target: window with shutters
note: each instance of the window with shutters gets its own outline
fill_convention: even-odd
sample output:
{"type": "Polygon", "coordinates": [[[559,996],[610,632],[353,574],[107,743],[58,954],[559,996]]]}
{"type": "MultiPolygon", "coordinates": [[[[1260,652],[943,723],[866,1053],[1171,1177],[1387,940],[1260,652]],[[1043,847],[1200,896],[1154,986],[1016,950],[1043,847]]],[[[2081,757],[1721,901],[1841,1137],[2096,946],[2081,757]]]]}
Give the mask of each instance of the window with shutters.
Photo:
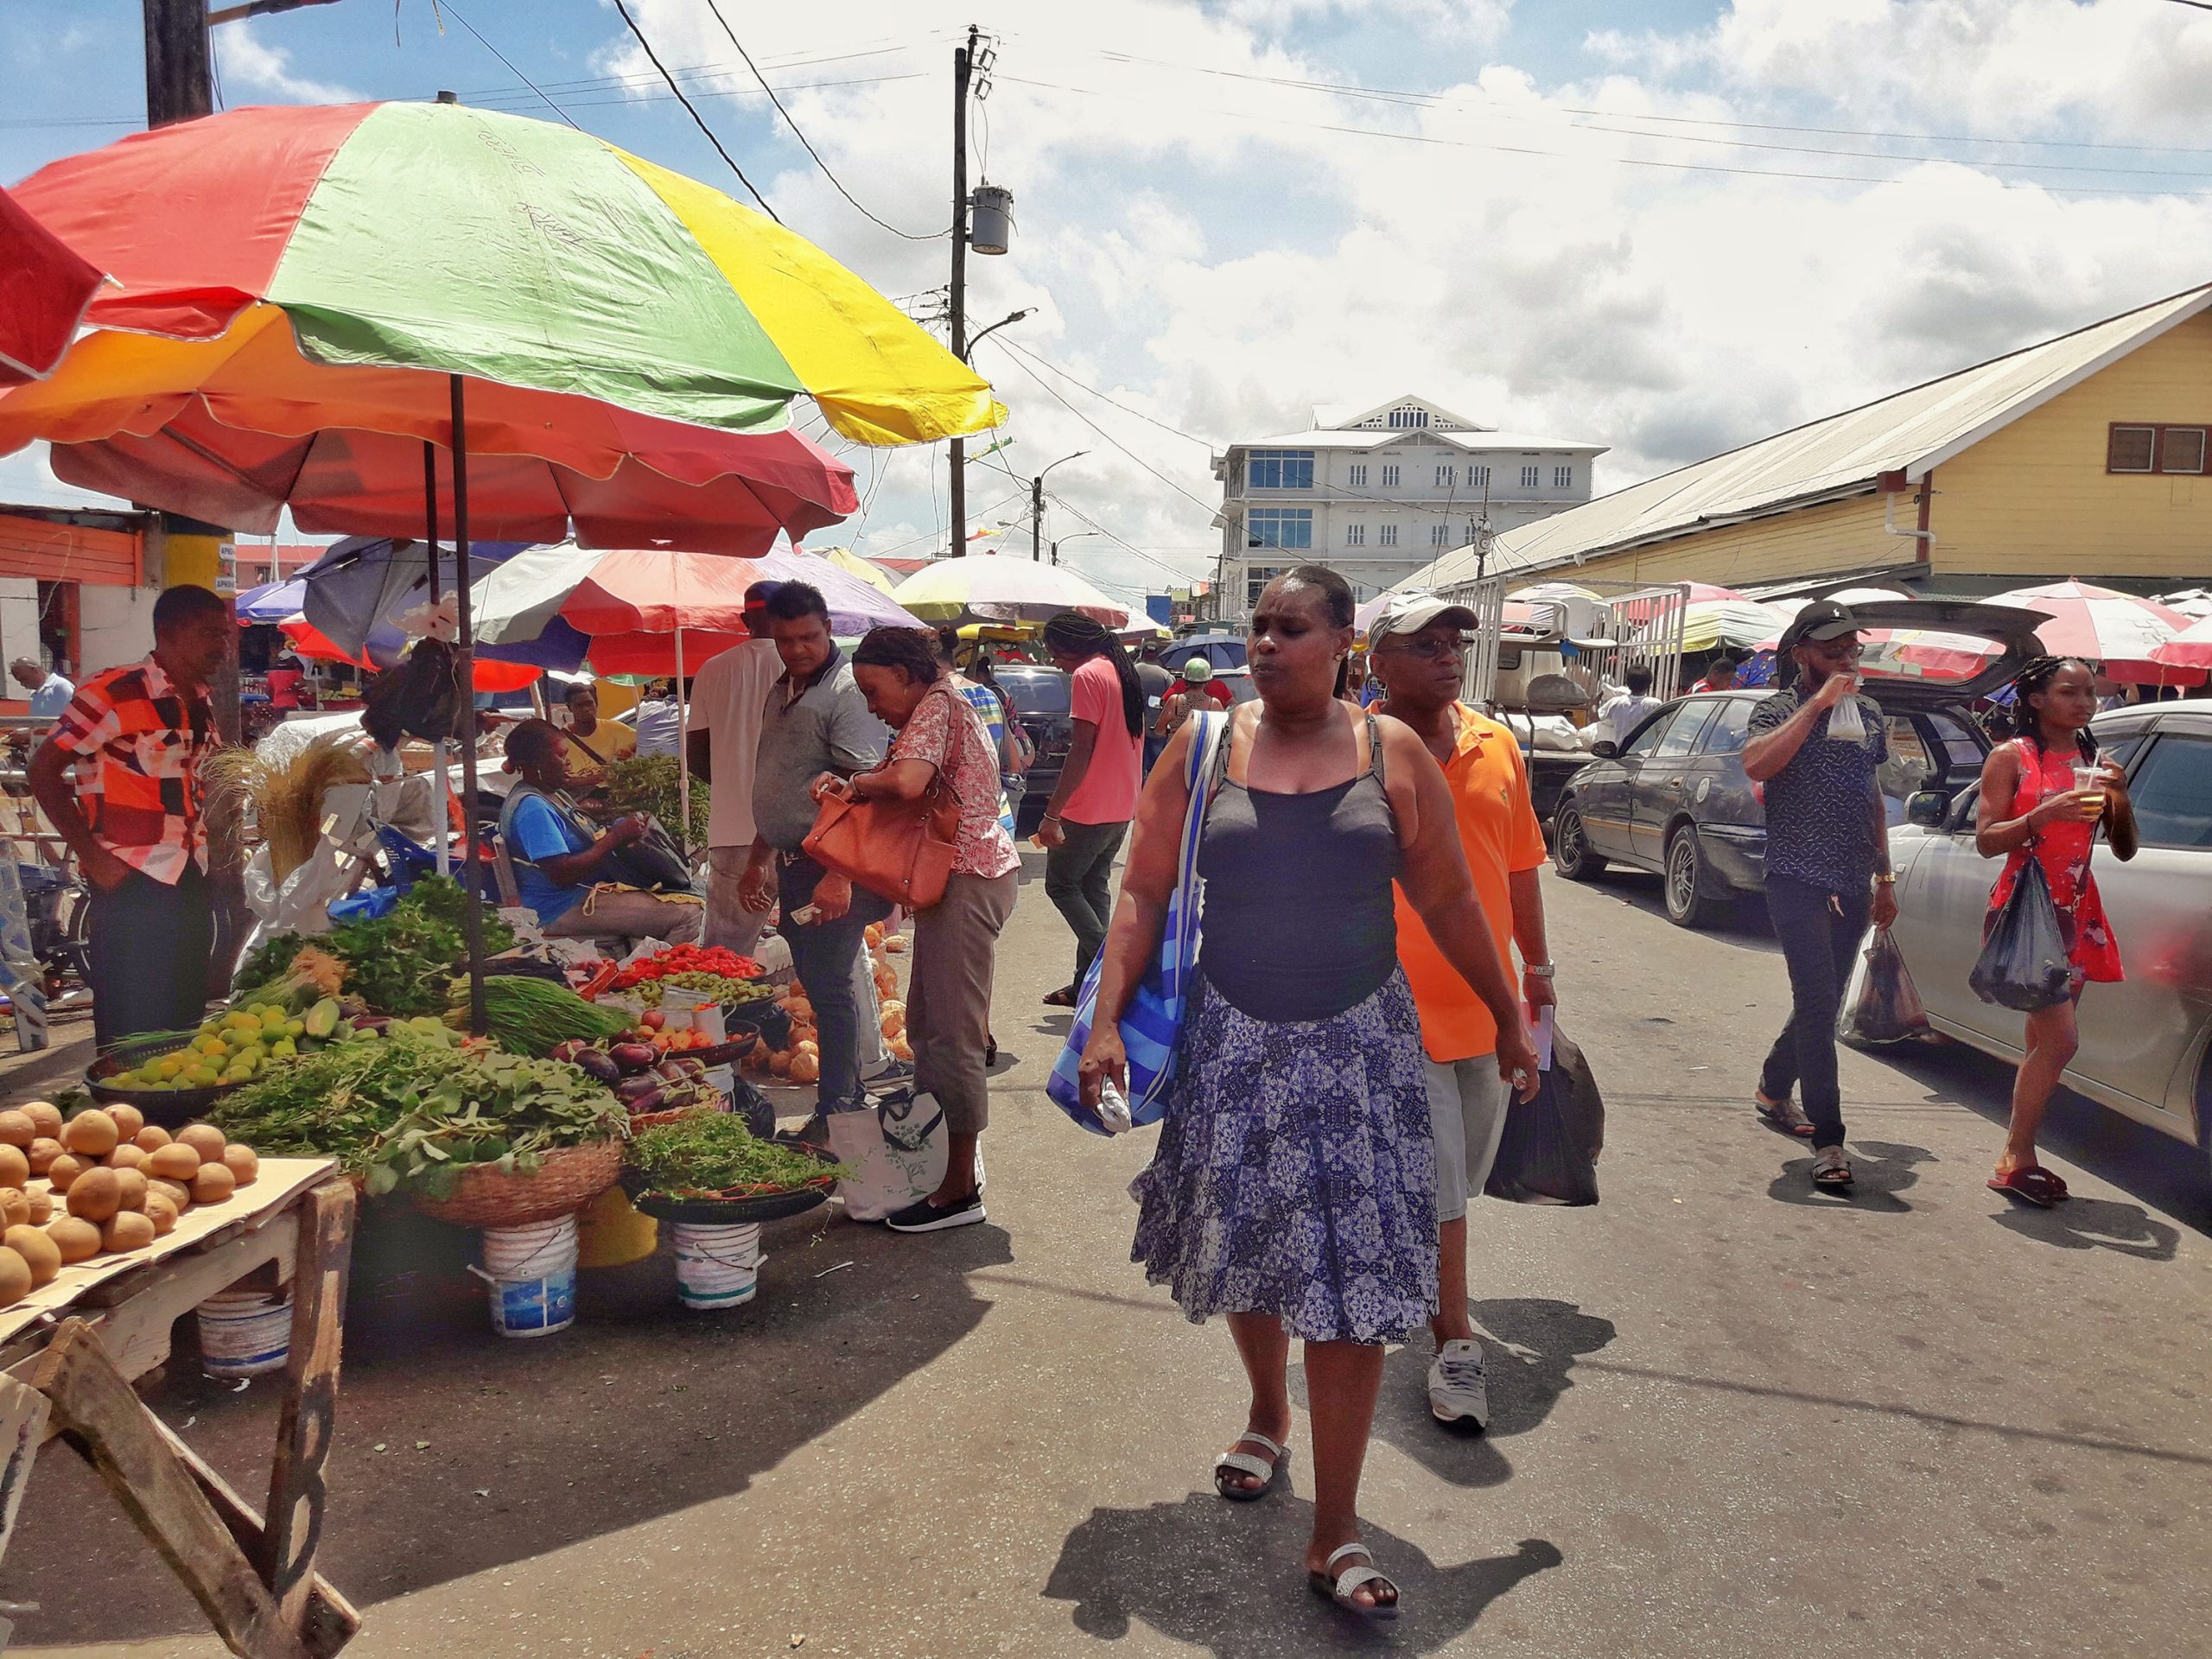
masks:
{"type": "Polygon", "coordinates": [[[1382,467],[1382,486],[1386,488],[1398,487],[1401,480],[1401,467],[1395,463],[1385,463],[1382,467]]]}
{"type": "Polygon", "coordinates": [[[1448,522],[1438,522],[1431,526],[1431,544],[1433,548],[1440,549],[1448,548],[1452,543],[1452,530],[1448,522]]]}
{"type": "Polygon", "coordinates": [[[1451,489],[1456,486],[1456,467],[1451,465],[1440,465],[1435,467],[1434,483],[1436,487],[1441,489],[1451,489]]]}
{"type": "Polygon", "coordinates": [[[1486,490],[1491,483],[1491,467],[1486,465],[1470,465],[1467,473],[1467,485],[1470,491],[1486,490]]]}
{"type": "Polygon", "coordinates": [[[1393,523],[1386,523],[1378,526],[1377,545],[1386,547],[1395,547],[1398,543],[1398,525],[1393,523]]]}
{"type": "Polygon", "coordinates": [[[2208,427],[2202,424],[2114,423],[2108,429],[2107,470],[2108,474],[2203,475],[2208,470],[2208,427]]]}
{"type": "Polygon", "coordinates": [[[1555,488],[1571,488],[1574,480],[1572,465],[1554,467],[1552,482],[1555,488]]]}
{"type": "Polygon", "coordinates": [[[1368,466],[1364,463],[1353,463],[1348,467],[1348,481],[1350,486],[1356,488],[1366,486],[1368,480],[1368,466]]]}
{"type": "Polygon", "coordinates": [[[1521,467],[1519,477],[1521,486],[1525,488],[1535,488],[1540,486],[1541,469],[1538,466],[1529,465],[1521,467]]]}
{"type": "Polygon", "coordinates": [[[1345,531],[1345,545],[1352,547],[1364,546],[1366,539],[1366,525],[1363,523],[1348,524],[1345,531]]]}

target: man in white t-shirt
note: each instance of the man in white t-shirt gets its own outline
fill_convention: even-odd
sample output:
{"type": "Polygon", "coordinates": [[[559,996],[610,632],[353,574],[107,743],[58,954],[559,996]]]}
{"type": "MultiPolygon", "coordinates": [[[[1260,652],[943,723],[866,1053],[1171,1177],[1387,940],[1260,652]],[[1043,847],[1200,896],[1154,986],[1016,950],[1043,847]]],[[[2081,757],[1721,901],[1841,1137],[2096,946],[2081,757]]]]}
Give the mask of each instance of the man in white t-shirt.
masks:
{"type": "Polygon", "coordinates": [[[1627,690],[1614,696],[1599,709],[1598,721],[1610,723],[1605,735],[1618,747],[1624,747],[1629,736],[1650,712],[1660,706],[1659,700],[1649,695],[1654,677],[1649,668],[1640,665],[1628,669],[1624,677],[1627,690]]]}
{"type": "Polygon", "coordinates": [[[754,775],[766,698],[783,670],[773,643],[766,637],[766,597],[777,583],[759,582],[747,590],[743,616],[753,638],[715,655],[701,668],[692,683],[686,741],[690,770],[710,783],[709,875],[704,942],[746,954],[754,951],[773,912],[747,910],[739,893],[757,831],[753,808],[754,775]]]}

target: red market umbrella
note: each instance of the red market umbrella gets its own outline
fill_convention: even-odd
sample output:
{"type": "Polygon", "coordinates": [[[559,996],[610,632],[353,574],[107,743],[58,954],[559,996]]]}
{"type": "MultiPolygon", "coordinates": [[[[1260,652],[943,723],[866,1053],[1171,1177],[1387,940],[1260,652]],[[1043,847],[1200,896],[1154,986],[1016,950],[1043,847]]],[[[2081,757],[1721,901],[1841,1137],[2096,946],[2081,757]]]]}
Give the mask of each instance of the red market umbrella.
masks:
{"type": "MultiPolygon", "coordinates": [[[[277,623],[296,656],[311,659],[344,664],[373,673],[379,670],[365,654],[351,654],[306,620],[304,613],[297,613],[277,623]]],[[[524,689],[536,681],[544,671],[537,665],[480,658],[474,659],[472,684],[480,692],[503,692],[524,689]]]]}
{"type": "Polygon", "coordinates": [[[103,281],[102,273],[65,244],[4,190],[0,190],[0,387],[43,378],[60,363],[103,281]]]}
{"type": "Polygon", "coordinates": [[[2190,675],[2190,681],[2212,670],[2212,616],[2196,622],[2152,649],[2150,658],[2169,679],[2169,683],[2181,683],[2176,671],[2190,675]]]}
{"type": "MultiPolygon", "coordinates": [[[[2189,627],[2190,618],[2154,601],[2071,579],[2060,582],[2012,590],[1992,596],[1988,601],[2040,612],[2046,619],[2036,629],[2045,651],[2099,664],[2112,679],[2131,683],[2192,684],[2206,677],[2202,670],[2159,661],[2155,650],[2189,627]]],[[[1964,677],[1980,658],[1998,650],[1997,646],[1976,653],[1909,644],[1900,655],[1947,677],[1964,677]]]]}

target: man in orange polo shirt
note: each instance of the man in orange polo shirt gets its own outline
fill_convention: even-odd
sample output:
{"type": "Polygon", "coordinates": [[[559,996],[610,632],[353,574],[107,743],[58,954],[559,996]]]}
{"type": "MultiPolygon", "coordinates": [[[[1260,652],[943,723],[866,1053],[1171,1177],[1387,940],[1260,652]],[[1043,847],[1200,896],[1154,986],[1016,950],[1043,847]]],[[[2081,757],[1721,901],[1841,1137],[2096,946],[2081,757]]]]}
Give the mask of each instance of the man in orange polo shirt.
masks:
{"type": "MultiPolygon", "coordinates": [[[[1409,594],[1396,598],[1370,626],[1370,663],[1385,693],[1378,709],[1411,726],[1443,767],[1468,865],[1503,961],[1517,941],[1523,964],[1523,994],[1532,1015],[1555,1002],[1537,872],[1548,855],[1531,800],[1524,757],[1510,731],[1459,701],[1463,632],[1478,625],[1474,612],[1430,595],[1409,594]]],[[[1427,1376],[1432,1412],[1440,1421],[1486,1426],[1488,1406],[1483,1351],[1468,1315],[1466,1205],[1483,1190],[1497,1154],[1511,1090],[1497,1075],[1495,1023],[1486,1008],[1436,946],[1402,889],[1396,894],[1397,948],[1421,1016],[1434,1141],[1440,1235],[1440,1312],[1431,1323],[1438,1353],[1427,1376]]]]}

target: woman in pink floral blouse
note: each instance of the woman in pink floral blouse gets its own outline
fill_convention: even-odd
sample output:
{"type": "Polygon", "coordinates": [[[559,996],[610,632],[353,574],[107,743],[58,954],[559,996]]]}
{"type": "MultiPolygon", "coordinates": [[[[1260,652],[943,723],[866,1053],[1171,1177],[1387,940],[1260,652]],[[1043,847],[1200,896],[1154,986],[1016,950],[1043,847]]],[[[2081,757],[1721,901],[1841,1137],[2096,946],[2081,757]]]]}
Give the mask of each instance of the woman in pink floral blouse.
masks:
{"type": "Polygon", "coordinates": [[[893,1230],[926,1233],[985,1220],[976,1149],[988,1115],[986,1052],[996,941],[1014,906],[1020,859],[999,817],[1000,766],[991,738],[976,711],[951,685],[929,633],[912,627],[882,627],[871,631],[853,652],[852,671],[871,712],[899,733],[883,766],[852,778],[847,785],[855,798],[908,800],[919,797],[941,770],[950,779],[962,810],[952,873],[943,900],[918,912],[906,1014],[918,1089],[935,1096],[950,1131],[947,1171],[938,1190],[887,1219],[893,1230]]]}

